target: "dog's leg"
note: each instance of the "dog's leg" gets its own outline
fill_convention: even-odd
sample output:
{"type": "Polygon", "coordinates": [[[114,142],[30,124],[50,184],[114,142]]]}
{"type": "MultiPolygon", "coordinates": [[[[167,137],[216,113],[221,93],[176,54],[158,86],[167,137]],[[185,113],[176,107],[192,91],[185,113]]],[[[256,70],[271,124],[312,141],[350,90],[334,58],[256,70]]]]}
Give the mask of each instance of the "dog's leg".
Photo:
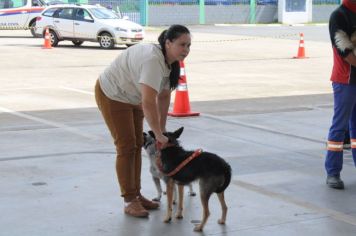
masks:
{"type": "Polygon", "coordinates": [[[175,185],[178,185],[174,183],[173,190],[173,202],[171,202],[175,205],[177,201],[177,186],[175,185]]]}
{"type": "Polygon", "coordinates": [[[194,192],[192,184],[189,184],[189,196],[196,196],[196,193],[194,192]]]}
{"type": "Polygon", "coordinates": [[[201,200],[201,201],[203,208],[203,216],[200,224],[195,227],[194,230],[199,232],[203,230],[204,225],[205,225],[210,214],[209,208],[208,204],[209,200],[211,194],[202,193],[200,194],[201,200]]]}
{"type": "Polygon", "coordinates": [[[176,214],[176,218],[178,219],[182,219],[183,217],[183,209],[184,193],[184,186],[182,185],[178,185],[178,209],[176,214]]]}
{"type": "Polygon", "coordinates": [[[171,221],[172,217],[172,213],[173,197],[173,193],[174,183],[173,179],[168,178],[166,186],[167,186],[166,194],[167,192],[167,214],[164,220],[165,223],[167,223],[171,221]]]}
{"type": "Polygon", "coordinates": [[[218,220],[218,223],[221,224],[225,224],[226,220],[227,213],[227,209],[228,209],[226,204],[224,196],[224,192],[220,193],[218,193],[218,198],[220,202],[222,210],[222,214],[221,219],[218,220]]]}
{"type": "Polygon", "coordinates": [[[162,190],[160,182],[160,179],[156,177],[153,177],[153,180],[156,187],[157,191],[158,194],[156,198],[152,199],[154,201],[160,201],[162,194],[162,190]]]}

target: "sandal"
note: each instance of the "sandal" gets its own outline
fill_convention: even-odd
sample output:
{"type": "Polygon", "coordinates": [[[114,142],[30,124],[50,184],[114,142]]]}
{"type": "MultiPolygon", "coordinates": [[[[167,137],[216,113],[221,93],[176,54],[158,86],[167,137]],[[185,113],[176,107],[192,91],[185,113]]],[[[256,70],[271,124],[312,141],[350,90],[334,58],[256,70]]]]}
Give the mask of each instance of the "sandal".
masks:
{"type": "Polygon", "coordinates": [[[147,210],[143,207],[141,203],[138,199],[134,199],[124,208],[124,212],[129,215],[136,217],[147,217],[149,214],[147,210]]]}
{"type": "Polygon", "coordinates": [[[159,207],[159,203],[152,201],[151,201],[147,199],[141,195],[140,196],[139,194],[138,199],[141,203],[143,207],[147,210],[153,210],[158,208],[159,207]]]}

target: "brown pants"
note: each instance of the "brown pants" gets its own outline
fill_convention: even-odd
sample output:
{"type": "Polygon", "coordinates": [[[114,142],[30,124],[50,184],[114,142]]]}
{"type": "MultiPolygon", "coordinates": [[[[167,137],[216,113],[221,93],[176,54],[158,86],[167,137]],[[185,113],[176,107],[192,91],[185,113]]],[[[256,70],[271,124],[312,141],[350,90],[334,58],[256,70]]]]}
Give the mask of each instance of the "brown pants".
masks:
{"type": "Polygon", "coordinates": [[[95,96],[98,107],[101,112],[106,124],[110,131],[113,138],[117,153],[116,164],[116,171],[121,191],[121,196],[123,196],[126,201],[130,201],[134,198],[139,195],[141,186],[141,149],[143,142],[143,119],[144,117],[141,105],[133,105],[112,100],[105,95],[100,87],[99,81],[97,81],[95,87],[95,96]]]}

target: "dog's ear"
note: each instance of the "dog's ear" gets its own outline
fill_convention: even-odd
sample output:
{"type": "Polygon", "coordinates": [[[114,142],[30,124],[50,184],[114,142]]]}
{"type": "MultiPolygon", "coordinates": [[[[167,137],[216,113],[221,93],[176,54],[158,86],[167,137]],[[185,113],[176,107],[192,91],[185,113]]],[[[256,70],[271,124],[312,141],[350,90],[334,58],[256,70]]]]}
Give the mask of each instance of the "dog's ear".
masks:
{"type": "Polygon", "coordinates": [[[149,132],[148,130],[148,134],[152,137],[155,138],[154,132],[150,130],[149,132]]]}
{"type": "Polygon", "coordinates": [[[184,127],[182,127],[180,128],[175,131],[174,132],[173,134],[176,139],[178,139],[182,133],[184,129],[184,127]]]}

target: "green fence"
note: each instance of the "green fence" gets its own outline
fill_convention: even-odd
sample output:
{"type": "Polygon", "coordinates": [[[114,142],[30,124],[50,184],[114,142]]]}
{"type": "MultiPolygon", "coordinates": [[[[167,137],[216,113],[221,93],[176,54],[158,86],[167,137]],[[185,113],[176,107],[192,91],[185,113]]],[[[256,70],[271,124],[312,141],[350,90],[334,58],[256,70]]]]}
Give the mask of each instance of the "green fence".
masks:
{"type": "MultiPolygon", "coordinates": [[[[247,19],[242,22],[237,23],[261,23],[256,21],[259,17],[263,8],[269,7],[273,7],[277,12],[278,0],[87,0],[89,4],[100,4],[104,6],[114,8],[119,7],[122,15],[124,16],[128,16],[130,20],[134,21],[145,26],[152,24],[152,16],[156,17],[161,12],[157,8],[166,10],[168,6],[178,10],[184,9],[188,9],[187,14],[180,17],[184,18],[191,17],[197,17],[195,16],[189,15],[189,11],[194,11],[198,18],[195,24],[213,23],[207,20],[207,10],[213,11],[210,9],[215,6],[221,13],[221,9],[225,9],[227,14],[230,12],[236,12],[236,14],[240,14],[247,15],[247,19]],[[152,7],[156,9],[154,12],[151,11],[152,7]]],[[[312,0],[315,6],[332,5],[336,6],[339,5],[341,0],[312,0]]],[[[172,12],[176,15],[178,12],[172,12]]],[[[233,22],[224,22],[227,23],[235,23],[233,22]]]]}

